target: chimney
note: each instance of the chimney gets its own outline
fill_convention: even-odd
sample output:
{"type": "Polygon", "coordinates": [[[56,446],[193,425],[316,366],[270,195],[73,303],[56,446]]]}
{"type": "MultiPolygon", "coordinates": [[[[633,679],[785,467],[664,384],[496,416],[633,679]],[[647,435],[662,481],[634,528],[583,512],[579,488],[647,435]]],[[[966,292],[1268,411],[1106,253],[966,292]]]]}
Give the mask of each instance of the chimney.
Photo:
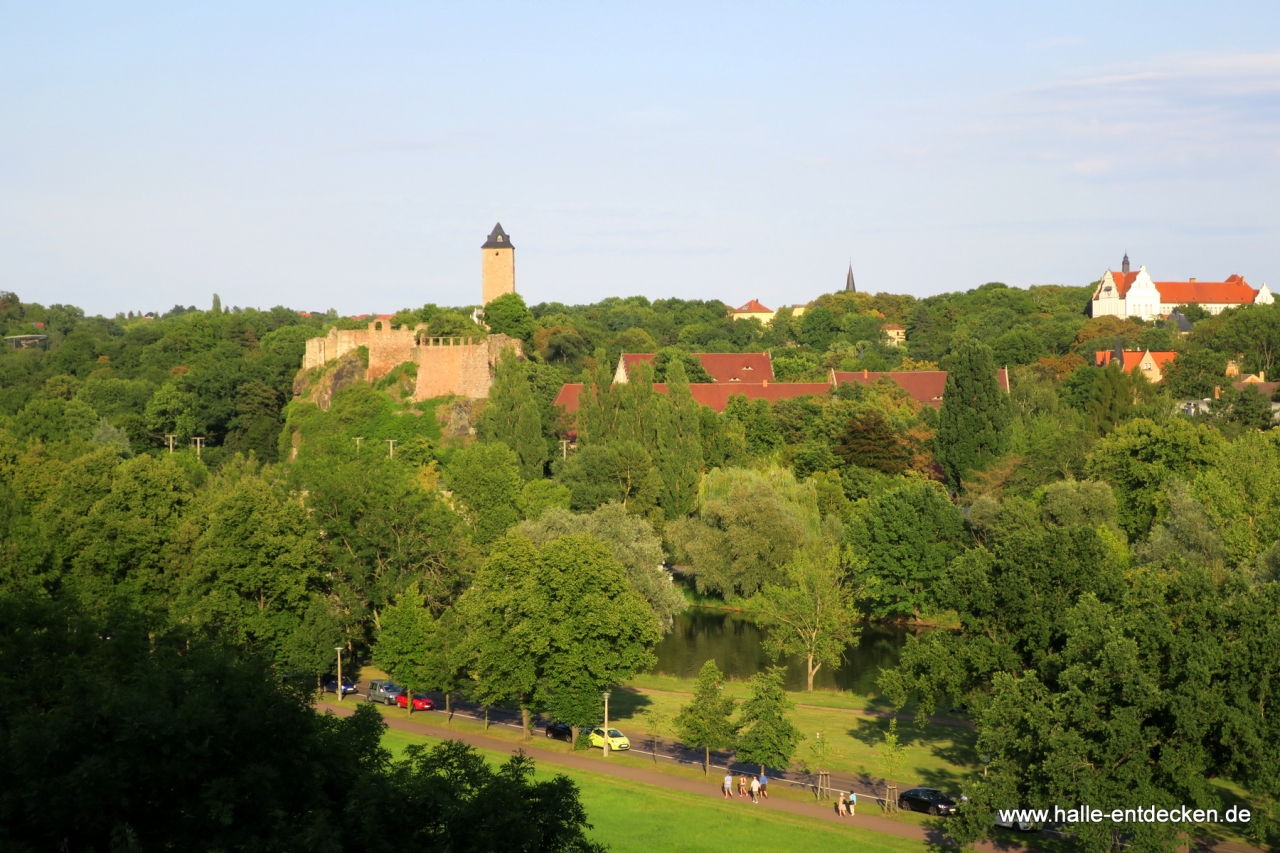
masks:
{"type": "Polygon", "coordinates": [[[764,380],[762,383],[762,387],[768,387],[768,380],[764,380]]]}
{"type": "Polygon", "coordinates": [[[865,367],[863,371],[864,377],[864,379],[870,378],[869,377],[868,371],[865,367]]]}
{"type": "Polygon", "coordinates": [[[1260,383],[1266,383],[1266,375],[1264,371],[1259,371],[1258,375],[1260,383]]]}
{"type": "Polygon", "coordinates": [[[1193,284],[1198,280],[1194,277],[1189,278],[1189,282],[1193,284]]]}
{"type": "Polygon", "coordinates": [[[1214,400],[1220,399],[1220,386],[1214,386],[1214,400]]]}

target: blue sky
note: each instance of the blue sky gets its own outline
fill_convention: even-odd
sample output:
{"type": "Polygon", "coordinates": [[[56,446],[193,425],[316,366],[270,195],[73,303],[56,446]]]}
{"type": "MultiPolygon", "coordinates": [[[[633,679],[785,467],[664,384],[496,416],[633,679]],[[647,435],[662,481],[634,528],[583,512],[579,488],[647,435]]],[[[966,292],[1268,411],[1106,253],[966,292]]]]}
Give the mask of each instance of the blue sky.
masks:
{"type": "Polygon", "coordinates": [[[0,0],[0,286],[32,301],[77,303],[94,313],[208,304],[215,291],[229,304],[359,312],[478,301],[480,242],[499,219],[517,248],[517,287],[529,301],[586,302],[617,294],[799,303],[839,287],[851,259],[860,289],[926,295],[990,282],[1087,284],[1127,252],[1158,279],[1244,274],[1252,284],[1280,285],[1280,3],[778,3],[774,4],[12,3],[0,0]]]}

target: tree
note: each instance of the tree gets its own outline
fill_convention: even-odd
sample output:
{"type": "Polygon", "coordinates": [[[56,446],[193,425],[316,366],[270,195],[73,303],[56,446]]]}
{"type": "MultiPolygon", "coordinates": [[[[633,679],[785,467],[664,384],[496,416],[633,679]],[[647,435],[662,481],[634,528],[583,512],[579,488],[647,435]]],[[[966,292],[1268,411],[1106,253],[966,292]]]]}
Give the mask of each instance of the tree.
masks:
{"type": "Polygon", "coordinates": [[[692,565],[699,591],[715,591],[728,596],[750,597],[765,584],[782,580],[781,567],[790,559],[795,549],[820,537],[821,522],[813,483],[798,483],[790,472],[779,468],[761,472],[745,469],[711,470],[703,479],[700,516],[669,523],[667,533],[678,554],[692,565]]]}
{"type": "Polygon", "coordinates": [[[723,675],[713,660],[708,660],[703,665],[694,689],[694,698],[682,708],[672,723],[676,736],[686,745],[704,748],[704,777],[709,773],[709,757],[711,749],[726,750],[734,745],[737,730],[731,719],[735,705],[734,699],[723,695],[723,675]]]}
{"type": "Polygon", "coordinates": [[[834,548],[804,548],[797,551],[784,568],[786,581],[784,585],[768,584],[750,603],[759,625],[768,629],[765,638],[765,649],[774,658],[795,654],[803,656],[806,662],[806,691],[812,691],[815,673],[825,664],[835,666],[842,659],[844,650],[860,636],[856,606],[857,596],[847,583],[839,563],[839,551],[834,548]]]}
{"type": "Polygon", "coordinates": [[[446,469],[447,481],[454,495],[464,507],[476,542],[483,545],[494,541],[521,519],[519,507],[522,485],[516,454],[502,442],[481,443],[456,451],[446,469]]]}
{"type": "Polygon", "coordinates": [[[971,471],[981,470],[1005,452],[1009,439],[1007,430],[1010,420],[1010,409],[1007,396],[998,384],[997,373],[991,349],[981,342],[969,341],[960,346],[954,354],[945,385],[936,436],[937,455],[952,486],[959,487],[963,476],[971,471]]]}
{"type": "Polygon", "coordinates": [[[1225,381],[1224,372],[1226,367],[1227,357],[1220,353],[1208,349],[1198,348],[1185,353],[1180,353],[1164,372],[1162,384],[1175,400],[1204,399],[1212,397],[1214,387],[1222,385],[1225,381]]]}
{"type": "Polygon", "coordinates": [[[587,534],[605,544],[618,562],[625,568],[630,588],[644,597],[656,615],[663,631],[670,631],[675,615],[688,607],[683,595],[673,584],[671,576],[665,569],[662,542],[648,521],[629,512],[618,503],[609,503],[588,514],[574,514],[562,508],[549,509],[536,520],[521,523],[516,530],[539,546],[564,536],[587,534]]]}
{"type": "Polygon", "coordinates": [[[900,474],[910,466],[910,453],[906,444],[892,428],[879,411],[872,407],[857,416],[850,417],[845,429],[836,441],[835,452],[848,464],[879,471],[892,477],[900,474]]]}
{"type": "Polygon", "coordinates": [[[789,717],[794,704],[787,696],[783,686],[783,670],[778,667],[772,667],[753,676],[750,682],[751,695],[743,705],[739,721],[740,732],[737,741],[737,755],[740,760],[760,765],[762,774],[767,766],[784,770],[788,767],[802,736],[789,717]]]}
{"type": "Polygon", "coordinates": [[[884,800],[886,811],[897,811],[897,805],[897,775],[905,759],[905,746],[900,742],[897,730],[897,716],[891,716],[887,729],[884,733],[882,741],[877,748],[877,763],[885,783],[885,795],[884,800]]]}
{"type": "MultiPolygon", "coordinates": [[[[414,582],[401,594],[395,604],[385,608],[382,614],[381,627],[373,647],[372,661],[374,665],[385,671],[403,687],[411,692],[427,688],[425,674],[427,657],[434,626],[430,612],[425,605],[425,599],[414,582]]],[[[412,702],[407,702],[407,710],[412,715],[412,702]]]]}
{"type": "Polygon", "coordinates": [[[1275,413],[1272,408],[1271,401],[1264,397],[1255,384],[1246,384],[1231,408],[1231,420],[1250,428],[1265,430],[1271,429],[1274,424],[1275,413]]]}
{"type": "Polygon", "coordinates": [[[571,507],[579,511],[590,511],[610,501],[618,502],[632,512],[643,514],[655,505],[661,486],[661,480],[643,446],[636,441],[619,441],[606,444],[591,444],[576,451],[560,470],[559,479],[572,492],[571,507]]]}
{"type": "Polygon", "coordinates": [[[544,435],[540,408],[528,381],[524,364],[517,358],[514,348],[506,347],[500,355],[481,426],[481,433],[486,440],[503,442],[517,454],[521,474],[527,481],[542,478],[547,460],[547,447],[544,435]]]}
{"type": "Polygon", "coordinates": [[[683,518],[695,510],[703,460],[699,417],[699,405],[693,399],[682,362],[672,361],[667,375],[668,401],[658,432],[656,460],[662,486],[658,501],[669,519],[683,518]]]}
{"type": "Polygon", "coordinates": [[[659,638],[658,623],[642,597],[629,589],[623,568],[600,542],[588,536],[566,536],[553,540],[540,549],[523,536],[510,535],[499,541],[474,583],[456,605],[460,620],[468,629],[467,658],[475,682],[471,693],[483,704],[491,705],[513,698],[520,702],[525,733],[528,738],[530,710],[534,702],[563,701],[570,695],[579,710],[581,694],[602,691],[652,664],[651,648],[659,638]]]}
{"type": "Polygon", "coordinates": [[[484,320],[491,332],[503,334],[526,342],[532,340],[535,326],[534,321],[528,310],[522,297],[516,292],[501,295],[484,305],[484,320]]]}
{"type": "Polygon", "coordinates": [[[963,551],[964,543],[964,522],[958,511],[949,501],[939,485],[928,481],[911,480],[873,497],[866,513],[848,528],[848,537],[854,550],[865,562],[865,572],[868,577],[868,592],[875,600],[875,614],[881,617],[913,618],[919,624],[924,612],[935,607],[935,588],[943,577],[950,562],[963,551]]]}

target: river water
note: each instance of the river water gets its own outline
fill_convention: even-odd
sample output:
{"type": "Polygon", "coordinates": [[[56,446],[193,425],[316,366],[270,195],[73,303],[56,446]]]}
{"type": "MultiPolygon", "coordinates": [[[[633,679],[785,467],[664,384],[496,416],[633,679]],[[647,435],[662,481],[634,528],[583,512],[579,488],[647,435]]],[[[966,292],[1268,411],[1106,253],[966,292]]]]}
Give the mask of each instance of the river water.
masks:
{"type": "MultiPolygon", "coordinates": [[[[729,678],[742,681],[774,663],[763,650],[762,641],[763,630],[743,614],[700,608],[693,608],[677,615],[673,630],[662,639],[654,651],[658,661],[652,672],[686,678],[695,678],[706,661],[714,658],[721,671],[729,678]]],[[[895,667],[909,632],[906,628],[889,625],[863,625],[860,640],[846,650],[844,662],[838,667],[823,666],[815,676],[814,688],[849,690],[865,695],[877,691],[875,683],[881,668],[895,667]]],[[[804,690],[806,681],[804,661],[797,657],[786,661],[786,686],[792,690],[804,690]]]]}

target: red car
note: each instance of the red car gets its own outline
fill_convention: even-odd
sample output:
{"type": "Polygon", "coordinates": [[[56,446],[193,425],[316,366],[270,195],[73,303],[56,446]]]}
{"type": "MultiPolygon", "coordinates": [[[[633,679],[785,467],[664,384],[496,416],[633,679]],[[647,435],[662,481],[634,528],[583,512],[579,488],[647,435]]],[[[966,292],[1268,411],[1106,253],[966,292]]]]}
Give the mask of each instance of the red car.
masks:
{"type": "MultiPolygon", "coordinates": [[[[412,697],[413,707],[413,711],[427,711],[434,710],[434,704],[432,699],[424,694],[414,693],[412,697]]],[[[402,692],[397,696],[396,701],[399,708],[406,708],[407,702],[406,694],[402,692]]]]}

